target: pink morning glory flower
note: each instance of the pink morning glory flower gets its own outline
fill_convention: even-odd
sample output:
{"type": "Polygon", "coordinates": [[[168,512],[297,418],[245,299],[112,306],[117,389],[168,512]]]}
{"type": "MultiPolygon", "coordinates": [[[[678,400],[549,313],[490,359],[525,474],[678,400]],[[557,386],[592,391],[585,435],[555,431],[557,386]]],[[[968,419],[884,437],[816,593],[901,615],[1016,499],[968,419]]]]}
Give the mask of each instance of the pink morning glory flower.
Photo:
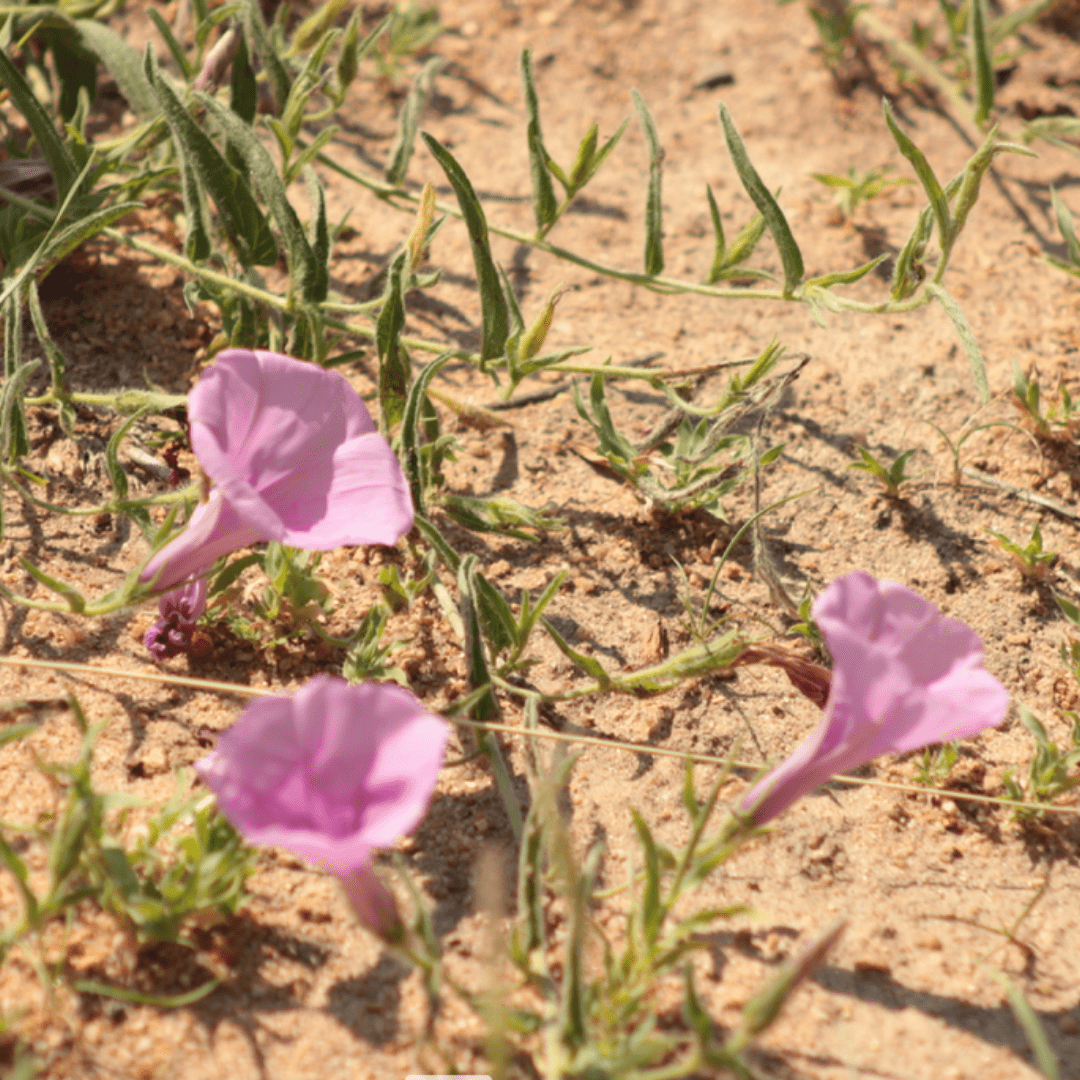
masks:
{"type": "Polygon", "coordinates": [[[964,622],[944,616],[932,602],[900,584],[857,571],[834,581],[815,599],[813,615],[824,634],[834,660],[830,690],[821,721],[809,738],[784,762],[753,786],[741,805],[758,826],[769,821],[837,773],[848,771],[887,752],[904,753],[935,743],[963,739],[1002,722],[1008,705],[1008,694],[1002,684],[983,667],[984,651],[979,637],[964,622]]]}
{"type": "Polygon", "coordinates": [[[196,771],[214,792],[220,809],[250,844],[279,847],[343,876],[368,869],[375,850],[391,847],[421,821],[441,768],[449,727],[445,720],[426,711],[410,691],[395,685],[369,682],[353,686],[341,679],[320,675],[307,682],[294,696],[269,696],[255,699],[220,738],[216,750],[195,764],[196,771]]]}
{"type": "Polygon", "coordinates": [[[168,659],[192,648],[192,633],[206,606],[207,586],[205,578],[199,578],[162,596],[158,603],[160,619],[150,627],[145,636],[145,645],[156,659],[168,659]]]}
{"type": "Polygon", "coordinates": [[[257,542],[274,540],[302,549],[325,550],[344,545],[393,544],[412,527],[413,511],[408,483],[389,444],[378,432],[362,400],[342,375],[311,363],[270,352],[233,349],[222,351],[189,395],[188,411],[192,447],[204,471],[215,483],[207,500],[196,507],[184,531],[151,558],[141,576],[164,590],[204,572],[218,557],[257,542]]]}

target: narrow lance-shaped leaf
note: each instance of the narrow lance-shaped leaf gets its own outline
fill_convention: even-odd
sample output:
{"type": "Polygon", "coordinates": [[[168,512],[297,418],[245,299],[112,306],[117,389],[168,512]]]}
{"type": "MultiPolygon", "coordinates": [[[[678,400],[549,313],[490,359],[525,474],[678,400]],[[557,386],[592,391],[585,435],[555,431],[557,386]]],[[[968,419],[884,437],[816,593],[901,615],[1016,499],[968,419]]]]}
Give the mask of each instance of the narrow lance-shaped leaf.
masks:
{"type": "Polygon", "coordinates": [[[61,201],[67,195],[79,172],[75,161],[61,140],[52,119],[38,100],[23,75],[7,55],[5,50],[0,49],[0,80],[8,89],[12,102],[27,122],[51,169],[61,201]]]}
{"type": "Polygon", "coordinates": [[[434,79],[445,62],[442,57],[432,57],[417,74],[402,107],[395,142],[390,152],[390,160],[386,172],[386,179],[389,184],[398,185],[404,180],[414,149],[420,119],[429,99],[434,79]]]}
{"type": "Polygon", "coordinates": [[[977,125],[986,122],[994,103],[995,82],[991,52],[987,31],[986,0],[971,0],[970,17],[973,78],[974,78],[974,94],[977,104],[975,119],[977,125]]]}
{"type": "Polygon", "coordinates": [[[95,53],[116,82],[132,110],[145,120],[156,116],[160,111],[157,102],[143,73],[143,55],[121,36],[99,21],[92,19],[77,19],[74,23],[75,28],[85,46],[95,53]]]}
{"type": "Polygon", "coordinates": [[[485,361],[502,356],[509,331],[509,320],[507,304],[491,253],[486,218],[471,183],[452,154],[428,133],[422,133],[425,143],[442,168],[455,191],[469,234],[480,293],[482,318],[481,370],[485,369],[485,361]]]}
{"type": "Polygon", "coordinates": [[[242,0],[244,29],[249,45],[258,56],[265,68],[279,109],[283,108],[289,97],[291,86],[291,81],[286,68],[273,46],[258,0],[242,0]]]}
{"type": "Polygon", "coordinates": [[[714,257],[707,280],[707,284],[713,284],[718,281],[725,264],[726,240],[721,219],[721,215],[710,185],[706,184],[706,193],[715,239],[714,257]]]}
{"type": "Polygon", "coordinates": [[[238,38],[237,47],[232,60],[230,83],[230,108],[240,120],[249,125],[253,123],[257,111],[258,97],[256,77],[251,65],[245,36],[241,27],[235,27],[238,38]]]}
{"type": "Polygon", "coordinates": [[[725,105],[720,102],[719,111],[729,152],[743,186],[761,214],[777,245],[784,271],[784,293],[790,295],[801,280],[804,272],[802,256],[786,219],[776,200],[763,182],[750,160],[741,138],[725,105]]]}
{"type": "Polygon", "coordinates": [[[243,265],[272,265],[277,261],[278,253],[268,222],[257,204],[247,183],[239,172],[229,164],[202,128],[197,124],[157,70],[152,51],[148,46],[144,71],[160,103],[170,129],[177,143],[178,154],[213,198],[243,265]]]}
{"type": "Polygon", "coordinates": [[[405,320],[403,281],[407,251],[403,250],[396,255],[389,268],[383,306],[376,325],[376,342],[379,359],[379,395],[381,411],[381,425],[385,434],[403,417],[408,397],[410,374],[408,356],[400,340],[405,320]]]}
{"type": "Polygon", "coordinates": [[[180,44],[177,40],[168,24],[158,11],[149,8],[148,13],[165,43],[184,80],[190,80],[194,72],[180,44]]]}
{"type": "Polygon", "coordinates": [[[1052,205],[1059,230],[1067,245],[1069,256],[1069,261],[1076,266],[1080,267],[1080,241],[1075,232],[1072,213],[1068,207],[1060,198],[1052,186],[1050,190],[1052,205]]]}
{"type": "Polygon", "coordinates": [[[338,94],[343,101],[345,93],[357,74],[359,62],[368,53],[385,30],[391,19],[390,13],[367,35],[363,42],[359,42],[359,31],[363,9],[362,5],[357,5],[345,29],[341,41],[336,69],[338,84],[338,94]]]}
{"type": "Polygon", "coordinates": [[[883,111],[887,125],[899,149],[912,165],[929,199],[938,228],[939,242],[944,249],[950,242],[950,229],[951,219],[947,199],[932,169],[923,154],[914,143],[899,127],[895,120],[892,109],[887,99],[883,99],[883,111]]]}
{"type": "Polygon", "coordinates": [[[543,229],[554,221],[557,213],[557,203],[547,162],[549,157],[544,146],[540,121],[538,98],[533,77],[530,49],[524,49],[521,55],[521,70],[528,116],[527,138],[533,194],[534,212],[538,229],[543,229]]]}
{"type": "Polygon", "coordinates": [[[311,243],[319,273],[317,284],[310,295],[305,294],[305,300],[316,303],[326,299],[329,285],[329,264],[331,252],[331,241],[325,195],[322,185],[314,168],[308,168],[306,172],[309,201],[314,210],[314,217],[311,223],[311,243]]]}
{"type": "Polygon", "coordinates": [[[422,409],[431,380],[449,360],[452,354],[445,353],[431,361],[423,368],[409,390],[400,433],[400,454],[403,470],[409,482],[416,513],[424,513],[424,500],[428,479],[424,474],[423,465],[420,453],[422,409]]]}
{"type": "MultiPolygon", "coordinates": [[[[27,287],[27,307],[33,327],[50,367],[52,392],[56,395],[63,395],[66,390],[66,358],[53,339],[41,308],[39,294],[36,281],[31,277],[27,287]]],[[[58,413],[61,426],[65,434],[70,437],[73,432],[76,418],[73,407],[70,402],[62,398],[58,403],[58,413]]]]}
{"type": "Polygon", "coordinates": [[[649,150],[649,179],[646,203],[646,238],[644,258],[645,273],[649,275],[659,275],[664,269],[661,191],[663,153],[653,119],[642,97],[635,88],[631,92],[635,108],[644,129],[649,150]]]}
{"type": "Polygon", "coordinates": [[[317,256],[292,205],[273,159],[253,130],[244,120],[209,94],[196,94],[197,100],[204,105],[246,164],[252,179],[274,219],[287,247],[291,283],[306,301],[318,302],[326,298],[328,287],[328,272],[317,256]]]}
{"type": "Polygon", "coordinates": [[[939,283],[927,282],[926,289],[940,304],[953,323],[968,356],[972,372],[982,402],[988,402],[990,398],[983,358],[974,334],[962,310],[950,294],[939,283]]]}

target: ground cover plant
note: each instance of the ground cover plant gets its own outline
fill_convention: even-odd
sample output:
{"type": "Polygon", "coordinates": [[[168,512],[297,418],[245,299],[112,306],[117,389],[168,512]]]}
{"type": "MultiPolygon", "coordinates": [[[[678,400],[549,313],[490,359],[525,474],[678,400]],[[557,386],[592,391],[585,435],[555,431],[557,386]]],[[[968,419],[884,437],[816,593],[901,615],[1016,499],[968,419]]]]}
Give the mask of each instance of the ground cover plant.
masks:
{"type": "Polygon", "coordinates": [[[1070,4],[793,4],[401,2],[389,5],[96,1],[0,10],[0,234],[2,559],[0,1067],[13,1076],[339,1076],[470,1072],[502,1077],[1080,1077],[1080,992],[1075,971],[1080,703],[1076,386],[1076,14],[1070,4]]]}

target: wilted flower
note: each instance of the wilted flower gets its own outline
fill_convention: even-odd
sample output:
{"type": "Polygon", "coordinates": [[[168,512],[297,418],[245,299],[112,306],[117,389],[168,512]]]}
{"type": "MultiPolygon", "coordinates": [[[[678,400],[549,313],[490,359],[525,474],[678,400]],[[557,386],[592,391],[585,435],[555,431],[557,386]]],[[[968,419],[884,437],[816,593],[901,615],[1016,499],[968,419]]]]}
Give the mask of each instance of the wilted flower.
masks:
{"type": "Polygon", "coordinates": [[[389,893],[378,883],[381,893],[371,881],[370,863],[376,850],[391,847],[421,821],[441,767],[449,729],[446,721],[430,713],[403,687],[371,682],[353,686],[338,678],[315,676],[292,697],[277,696],[255,699],[219,740],[217,749],[194,766],[215,793],[220,809],[251,844],[280,847],[340,875],[365,925],[387,935],[398,923],[389,893]]]}
{"type": "Polygon", "coordinates": [[[207,586],[205,578],[201,577],[162,596],[158,603],[160,618],[147,631],[145,637],[146,647],[156,659],[168,659],[192,648],[192,635],[198,620],[206,608],[207,586]]]}
{"type": "Polygon", "coordinates": [[[835,774],[850,770],[886,752],[904,753],[931,744],[969,737],[1002,721],[1008,705],[1008,691],[983,667],[984,651],[979,637],[964,623],[944,616],[932,602],[894,581],[880,581],[860,571],[836,580],[819,595],[812,609],[834,659],[830,692],[819,727],[787,760],[755,784],[742,803],[757,825],[767,822],[835,774]]]}
{"type": "Polygon", "coordinates": [[[323,550],[351,544],[393,544],[412,527],[413,511],[408,484],[389,444],[378,432],[363,402],[341,374],[276,353],[235,349],[223,351],[189,395],[188,411],[192,446],[202,468],[215,483],[206,501],[198,505],[184,531],[150,559],[141,577],[166,589],[202,572],[222,555],[257,542],[275,540],[300,549],[323,550]]]}

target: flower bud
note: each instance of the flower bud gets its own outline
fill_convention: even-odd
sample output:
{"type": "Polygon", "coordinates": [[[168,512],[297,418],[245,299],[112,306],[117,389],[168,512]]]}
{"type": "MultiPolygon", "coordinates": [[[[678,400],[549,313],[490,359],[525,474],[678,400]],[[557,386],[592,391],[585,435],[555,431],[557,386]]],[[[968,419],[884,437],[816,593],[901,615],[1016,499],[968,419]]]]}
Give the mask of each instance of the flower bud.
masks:
{"type": "Polygon", "coordinates": [[[405,929],[394,898],[372,867],[368,865],[360,869],[347,872],[340,879],[346,895],[361,925],[390,944],[396,944],[404,938],[405,929]]]}

